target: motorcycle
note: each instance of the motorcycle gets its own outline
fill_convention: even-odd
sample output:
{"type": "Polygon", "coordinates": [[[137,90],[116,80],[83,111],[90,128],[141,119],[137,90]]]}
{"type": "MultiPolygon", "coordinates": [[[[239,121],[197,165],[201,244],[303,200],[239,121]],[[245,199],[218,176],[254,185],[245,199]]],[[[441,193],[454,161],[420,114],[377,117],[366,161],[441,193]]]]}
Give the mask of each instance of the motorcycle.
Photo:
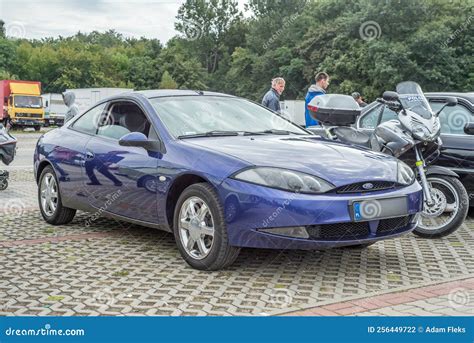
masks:
{"type": "Polygon", "coordinates": [[[360,146],[391,155],[410,165],[423,189],[424,205],[417,226],[413,232],[419,236],[427,238],[434,238],[447,236],[458,229],[464,221],[467,215],[469,207],[469,198],[466,190],[456,173],[444,167],[432,165],[439,158],[442,142],[440,135],[440,127],[439,115],[446,106],[454,106],[458,103],[455,97],[448,97],[444,106],[434,113],[421,88],[416,82],[406,81],[397,85],[396,92],[386,91],[378,101],[397,113],[398,120],[391,120],[377,125],[372,135],[349,126],[355,123],[357,118],[360,114],[360,108],[351,96],[334,94],[330,95],[317,96],[308,104],[308,108],[313,118],[319,121],[322,125],[328,138],[348,144],[360,146]]]}
{"type": "MultiPolygon", "coordinates": [[[[0,159],[5,165],[9,165],[13,160],[15,156],[17,140],[12,136],[11,136],[6,128],[5,129],[1,123],[0,125],[0,159]]],[[[0,170],[0,191],[7,189],[8,185],[9,176],[9,172],[5,170],[0,170]]]]}

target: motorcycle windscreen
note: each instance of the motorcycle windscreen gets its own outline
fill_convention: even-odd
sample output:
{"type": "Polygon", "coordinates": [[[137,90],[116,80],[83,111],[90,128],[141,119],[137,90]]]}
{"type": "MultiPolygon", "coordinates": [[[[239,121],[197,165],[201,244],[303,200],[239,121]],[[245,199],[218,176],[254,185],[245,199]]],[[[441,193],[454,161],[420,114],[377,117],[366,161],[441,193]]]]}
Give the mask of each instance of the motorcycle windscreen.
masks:
{"type": "Polygon", "coordinates": [[[405,81],[397,85],[396,90],[399,95],[399,99],[404,108],[404,109],[412,111],[424,118],[429,119],[433,116],[433,112],[420,86],[416,82],[410,81],[405,81]]]}
{"type": "Polygon", "coordinates": [[[308,105],[308,109],[312,117],[316,120],[324,124],[337,126],[342,125],[353,125],[362,111],[356,101],[351,96],[339,94],[329,94],[327,95],[315,96],[308,105]]]}

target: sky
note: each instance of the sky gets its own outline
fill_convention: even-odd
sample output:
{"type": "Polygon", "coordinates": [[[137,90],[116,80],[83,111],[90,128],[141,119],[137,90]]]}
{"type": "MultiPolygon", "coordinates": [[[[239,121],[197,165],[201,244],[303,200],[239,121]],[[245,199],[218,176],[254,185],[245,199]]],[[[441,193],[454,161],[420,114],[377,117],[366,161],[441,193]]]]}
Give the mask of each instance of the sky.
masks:
{"type": "MultiPolygon", "coordinates": [[[[174,28],[175,17],[180,6],[185,0],[61,0],[0,0],[0,17],[5,23],[6,34],[10,37],[34,39],[39,39],[47,37],[70,36],[80,31],[86,33],[96,30],[101,32],[113,29],[127,37],[138,37],[156,38],[164,43],[178,33],[174,28]]],[[[239,0],[239,8],[243,9],[245,0],[239,0]]]]}

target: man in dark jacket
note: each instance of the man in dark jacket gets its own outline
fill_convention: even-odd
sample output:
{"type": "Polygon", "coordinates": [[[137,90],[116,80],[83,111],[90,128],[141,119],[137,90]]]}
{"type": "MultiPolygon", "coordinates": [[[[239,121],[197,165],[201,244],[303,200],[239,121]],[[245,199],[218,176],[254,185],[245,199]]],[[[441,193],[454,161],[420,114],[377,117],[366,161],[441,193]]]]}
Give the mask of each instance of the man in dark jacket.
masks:
{"type": "Polygon", "coordinates": [[[358,103],[360,107],[364,107],[367,106],[367,103],[364,102],[360,94],[361,93],[355,92],[354,93],[353,91],[352,96],[357,103],[358,103]]]}
{"type": "Polygon", "coordinates": [[[307,107],[310,101],[316,96],[322,95],[326,94],[326,90],[329,84],[329,77],[327,73],[323,72],[320,72],[315,75],[315,79],[316,83],[310,86],[306,95],[305,100],[305,117],[306,127],[318,125],[317,121],[311,117],[310,113],[307,107]]]}
{"type": "Polygon", "coordinates": [[[272,80],[272,87],[264,96],[262,100],[262,105],[274,111],[279,113],[281,112],[280,103],[280,96],[285,88],[285,81],[282,77],[277,77],[272,80]]]}

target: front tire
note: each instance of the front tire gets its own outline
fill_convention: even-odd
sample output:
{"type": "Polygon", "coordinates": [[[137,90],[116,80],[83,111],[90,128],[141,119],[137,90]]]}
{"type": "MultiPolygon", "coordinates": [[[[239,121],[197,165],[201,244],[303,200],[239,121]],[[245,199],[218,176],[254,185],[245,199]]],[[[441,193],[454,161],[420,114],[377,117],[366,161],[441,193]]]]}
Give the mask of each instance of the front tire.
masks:
{"type": "Polygon", "coordinates": [[[421,215],[418,225],[412,233],[424,238],[437,238],[446,236],[457,230],[463,223],[467,216],[469,208],[469,198],[466,190],[462,183],[457,178],[443,175],[434,175],[427,178],[428,183],[432,186],[432,194],[434,199],[437,199],[437,205],[442,204],[441,208],[438,208],[434,205],[430,207],[424,204],[424,209],[421,215]],[[445,213],[454,213],[450,215],[445,215],[445,213]]]}
{"type": "Polygon", "coordinates": [[[39,132],[41,128],[41,126],[34,126],[34,130],[37,132],[39,132]]]}
{"type": "Polygon", "coordinates": [[[63,206],[59,189],[59,183],[52,167],[48,166],[43,169],[39,179],[38,192],[38,198],[40,210],[43,217],[46,222],[53,225],[61,225],[66,224],[72,221],[76,213],[75,209],[68,208],[63,206]]]}
{"type": "Polygon", "coordinates": [[[238,256],[240,249],[229,245],[226,225],[223,207],[217,194],[211,185],[204,183],[200,183],[192,185],[185,189],[179,198],[175,209],[173,231],[178,248],[184,260],[192,267],[196,269],[212,271],[222,269],[232,264],[238,256]]]}

